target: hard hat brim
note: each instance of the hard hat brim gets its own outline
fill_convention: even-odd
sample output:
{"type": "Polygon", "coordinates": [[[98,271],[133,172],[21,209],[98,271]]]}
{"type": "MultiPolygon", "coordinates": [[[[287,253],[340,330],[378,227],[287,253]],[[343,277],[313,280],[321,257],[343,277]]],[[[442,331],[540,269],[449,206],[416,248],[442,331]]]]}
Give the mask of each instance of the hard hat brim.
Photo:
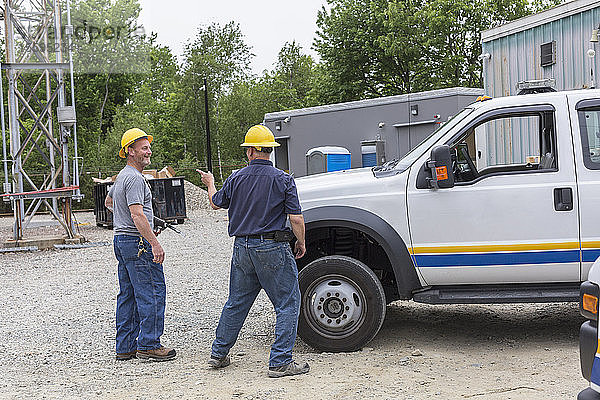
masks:
{"type": "Polygon", "coordinates": [[[242,147],[278,147],[281,145],[280,144],[276,142],[272,142],[252,143],[247,143],[245,142],[240,145],[242,147]]]}
{"type": "Polygon", "coordinates": [[[125,150],[132,144],[136,141],[142,139],[148,139],[149,143],[152,143],[153,139],[153,135],[146,135],[134,139],[129,142],[123,146],[121,148],[119,152],[119,157],[123,158],[127,158],[127,156],[125,150]]]}

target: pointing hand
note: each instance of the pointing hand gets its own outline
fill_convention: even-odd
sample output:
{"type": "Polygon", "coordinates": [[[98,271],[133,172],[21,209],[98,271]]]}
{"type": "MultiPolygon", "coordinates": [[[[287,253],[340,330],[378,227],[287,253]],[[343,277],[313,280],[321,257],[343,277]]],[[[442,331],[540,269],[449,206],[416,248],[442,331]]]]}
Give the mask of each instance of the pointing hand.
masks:
{"type": "Polygon", "coordinates": [[[199,169],[196,169],[197,172],[201,174],[201,179],[203,183],[207,186],[214,184],[214,177],[212,173],[210,172],[205,172],[199,169]]]}

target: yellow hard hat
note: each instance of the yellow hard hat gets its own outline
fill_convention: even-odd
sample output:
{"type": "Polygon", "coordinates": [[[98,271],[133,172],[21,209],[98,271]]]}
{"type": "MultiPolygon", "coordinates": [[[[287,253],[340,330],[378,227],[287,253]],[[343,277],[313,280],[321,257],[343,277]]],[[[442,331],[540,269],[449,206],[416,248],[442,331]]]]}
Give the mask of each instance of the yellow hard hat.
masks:
{"type": "Polygon", "coordinates": [[[263,147],[277,147],[281,145],[276,142],[273,134],[270,129],[263,125],[255,125],[250,128],[246,134],[244,143],[241,144],[242,147],[256,147],[260,152],[263,147]]]}
{"type": "Polygon", "coordinates": [[[153,136],[147,134],[142,130],[138,128],[133,128],[126,131],[123,135],[121,141],[121,148],[118,155],[122,158],[127,158],[127,148],[137,140],[141,138],[147,138],[150,143],[153,141],[153,136]]]}

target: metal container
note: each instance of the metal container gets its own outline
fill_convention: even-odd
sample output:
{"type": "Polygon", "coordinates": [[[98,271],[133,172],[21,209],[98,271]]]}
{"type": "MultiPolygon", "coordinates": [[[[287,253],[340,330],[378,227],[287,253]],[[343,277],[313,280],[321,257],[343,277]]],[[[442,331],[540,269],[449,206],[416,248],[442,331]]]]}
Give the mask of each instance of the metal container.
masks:
{"type": "Polygon", "coordinates": [[[172,178],[161,178],[147,180],[150,184],[153,200],[152,199],[154,215],[166,221],[175,221],[179,224],[183,224],[186,217],[186,208],[184,186],[184,177],[174,177],[172,178]]]}
{"type": "MultiPolygon", "coordinates": [[[[153,213],[157,217],[169,222],[175,222],[182,225],[187,217],[183,177],[173,177],[167,178],[149,179],[148,182],[151,189],[153,213]]],[[[93,188],[94,206],[94,211],[97,225],[112,228],[113,224],[113,217],[112,212],[105,207],[104,202],[109,189],[113,182],[107,183],[96,183],[93,188]]]]}
{"type": "Polygon", "coordinates": [[[110,182],[108,183],[96,183],[93,187],[94,208],[94,212],[97,226],[101,226],[108,227],[112,228],[113,224],[113,216],[112,212],[105,207],[105,199],[111,186],[115,183],[110,182]]]}
{"type": "MultiPolygon", "coordinates": [[[[280,146],[275,148],[273,159],[275,166],[299,177],[309,174],[306,153],[314,147],[336,145],[348,149],[351,154],[351,168],[359,168],[363,166],[362,149],[362,141],[385,141],[385,159],[390,160],[402,157],[427,137],[444,122],[483,95],[483,88],[449,88],[424,92],[392,96],[269,113],[264,115],[264,123],[275,135],[280,146]]],[[[377,159],[377,164],[381,164],[381,159],[377,159]]]]}

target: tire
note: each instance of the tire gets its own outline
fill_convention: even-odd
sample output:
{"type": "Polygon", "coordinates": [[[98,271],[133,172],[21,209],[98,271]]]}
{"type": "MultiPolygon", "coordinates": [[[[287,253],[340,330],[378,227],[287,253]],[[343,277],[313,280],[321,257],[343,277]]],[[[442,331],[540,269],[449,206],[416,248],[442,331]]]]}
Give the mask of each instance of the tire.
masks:
{"type": "Polygon", "coordinates": [[[373,339],[380,329],[385,318],[386,304],[384,290],[378,278],[364,263],[350,257],[335,255],[320,258],[311,262],[299,272],[299,284],[302,298],[298,329],[299,335],[307,344],[316,349],[328,352],[349,352],[359,350],[373,339]]]}
{"type": "Polygon", "coordinates": [[[185,219],[181,218],[179,219],[177,219],[177,224],[179,225],[184,224],[185,219]]]}

